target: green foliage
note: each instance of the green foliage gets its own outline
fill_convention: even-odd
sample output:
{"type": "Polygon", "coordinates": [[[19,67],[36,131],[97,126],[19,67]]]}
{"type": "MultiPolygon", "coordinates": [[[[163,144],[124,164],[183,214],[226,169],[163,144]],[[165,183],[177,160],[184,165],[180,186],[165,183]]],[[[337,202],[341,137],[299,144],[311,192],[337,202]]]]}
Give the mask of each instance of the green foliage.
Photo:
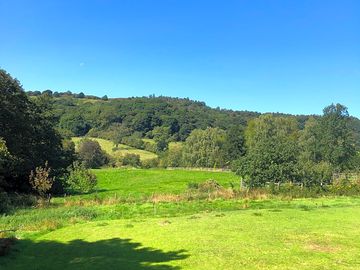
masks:
{"type": "Polygon", "coordinates": [[[181,167],[183,164],[183,151],[181,146],[176,146],[170,148],[164,153],[162,157],[161,162],[162,167],[181,167]]]}
{"type": "Polygon", "coordinates": [[[7,214],[12,213],[13,210],[23,208],[28,208],[36,205],[37,201],[36,197],[31,194],[17,193],[12,193],[14,192],[9,193],[2,191],[0,191],[0,214],[7,214]]]}
{"type": "Polygon", "coordinates": [[[142,161],[141,162],[141,167],[147,169],[151,168],[155,168],[159,166],[159,159],[157,158],[153,158],[151,159],[146,159],[142,161]]]}
{"type": "Polygon", "coordinates": [[[112,133],[110,136],[116,147],[120,144],[125,137],[127,137],[131,136],[132,132],[132,130],[120,124],[114,124],[116,125],[112,125],[110,129],[112,133]]]}
{"type": "Polygon", "coordinates": [[[306,186],[321,186],[330,184],[332,179],[333,173],[333,168],[330,163],[329,163],[325,161],[321,161],[317,163],[315,163],[311,161],[306,161],[308,162],[302,162],[300,163],[301,171],[300,176],[301,174],[301,182],[306,186]]]}
{"type": "Polygon", "coordinates": [[[131,135],[132,136],[125,137],[122,139],[122,143],[133,147],[139,149],[143,149],[144,147],[144,143],[142,139],[141,133],[137,132],[136,132],[131,135]]]}
{"type": "Polygon", "coordinates": [[[211,125],[225,130],[234,125],[245,125],[248,120],[259,115],[258,113],[248,112],[241,112],[226,110],[217,110],[206,106],[203,102],[193,101],[186,99],[163,97],[146,97],[102,100],[100,99],[90,99],[85,94],[85,98],[74,98],[72,93],[60,93],[60,95],[55,101],[55,111],[57,116],[60,120],[60,126],[70,130],[75,134],[82,136],[86,132],[91,130],[90,136],[96,136],[95,132],[102,138],[113,140],[103,132],[107,133],[111,126],[119,124],[133,131],[138,131],[143,135],[149,133],[150,137],[152,132],[156,133],[156,127],[161,128],[168,129],[169,133],[169,140],[174,141],[180,140],[184,141],[194,129],[204,129],[211,125]]]}
{"type": "Polygon", "coordinates": [[[346,173],[341,175],[342,176],[338,178],[333,181],[332,185],[329,185],[329,191],[335,195],[350,196],[358,195],[360,192],[360,176],[358,173],[355,178],[349,177],[351,176],[346,173]]]}
{"type": "Polygon", "coordinates": [[[340,104],[332,104],[324,109],[324,114],[322,118],[320,118],[319,125],[319,130],[322,136],[318,136],[319,142],[320,153],[323,159],[324,160],[330,162],[336,170],[341,171],[347,168],[353,156],[356,154],[353,139],[349,125],[350,118],[346,107],[340,104]]]}
{"type": "Polygon", "coordinates": [[[195,182],[189,182],[187,185],[188,189],[198,189],[199,187],[199,183],[195,182]]]}
{"type": "Polygon", "coordinates": [[[245,155],[246,150],[245,141],[244,130],[242,126],[237,125],[230,128],[226,133],[225,148],[226,156],[229,161],[232,161],[237,159],[245,155]]]}
{"type": "Polygon", "coordinates": [[[141,156],[137,154],[127,153],[121,159],[121,161],[122,165],[126,166],[139,167],[141,164],[140,157],[141,156]]]}
{"type": "Polygon", "coordinates": [[[0,156],[0,168],[1,172],[0,187],[9,191],[14,190],[30,190],[28,179],[30,171],[39,166],[42,166],[47,160],[52,170],[53,176],[62,174],[71,161],[67,158],[62,147],[62,137],[54,130],[55,121],[55,117],[53,109],[53,100],[49,94],[45,93],[29,100],[18,81],[14,79],[7,73],[3,70],[0,70],[0,135],[2,148],[0,156]],[[4,150],[4,145],[6,145],[7,151],[4,150]]]}
{"type": "Polygon", "coordinates": [[[62,130],[63,129],[67,130],[71,132],[72,136],[83,136],[88,133],[91,127],[91,125],[85,120],[83,115],[79,113],[74,113],[72,114],[67,114],[63,115],[60,119],[59,126],[62,130]]]}
{"type": "Polygon", "coordinates": [[[224,146],[226,134],[223,130],[216,128],[208,128],[204,130],[194,130],[186,140],[183,149],[183,160],[185,166],[194,167],[222,167],[225,163],[225,153],[224,146]]]}
{"type": "Polygon", "coordinates": [[[106,153],[106,152],[102,150],[100,145],[97,141],[88,139],[84,139],[80,141],[78,149],[78,154],[79,158],[82,162],[86,168],[98,168],[108,163],[109,162],[109,158],[106,153]]]}
{"type": "Polygon", "coordinates": [[[97,179],[95,175],[82,164],[78,162],[75,162],[69,169],[69,174],[66,181],[70,188],[73,192],[87,193],[91,191],[96,187],[97,183],[97,179]]]}
{"type": "Polygon", "coordinates": [[[11,208],[11,202],[9,197],[7,193],[2,191],[0,191],[0,214],[2,214],[8,212],[11,208]]]}
{"type": "Polygon", "coordinates": [[[0,140],[0,187],[2,186],[6,186],[4,176],[6,173],[6,171],[11,170],[12,167],[14,162],[13,158],[10,154],[6,146],[6,142],[1,137],[0,140]]]}
{"type": "Polygon", "coordinates": [[[152,130],[151,134],[155,142],[155,150],[157,153],[162,152],[168,149],[168,145],[170,140],[171,135],[171,131],[170,127],[160,126],[162,127],[156,127],[152,130]]]}
{"type": "MultiPolygon", "coordinates": [[[[143,139],[144,142],[144,150],[155,153],[157,152],[157,146],[155,142],[154,141],[148,142],[150,141],[144,141],[146,139],[143,139]]],[[[148,140],[150,140],[149,138],[148,140]]]]}
{"type": "Polygon", "coordinates": [[[246,131],[247,151],[247,155],[239,159],[235,164],[236,172],[245,179],[246,183],[251,187],[263,186],[268,182],[278,182],[297,181],[299,177],[298,159],[299,151],[297,143],[297,124],[296,120],[291,118],[277,117],[270,115],[264,115],[250,122],[246,131]]]}
{"type": "Polygon", "coordinates": [[[316,163],[323,161],[330,163],[336,171],[345,171],[343,170],[354,168],[353,160],[356,155],[354,137],[350,125],[350,118],[346,107],[340,104],[332,104],[324,109],[324,115],[318,119],[312,118],[306,122],[305,128],[300,137],[300,145],[302,148],[302,152],[301,159],[304,161],[311,161],[316,163]]]}

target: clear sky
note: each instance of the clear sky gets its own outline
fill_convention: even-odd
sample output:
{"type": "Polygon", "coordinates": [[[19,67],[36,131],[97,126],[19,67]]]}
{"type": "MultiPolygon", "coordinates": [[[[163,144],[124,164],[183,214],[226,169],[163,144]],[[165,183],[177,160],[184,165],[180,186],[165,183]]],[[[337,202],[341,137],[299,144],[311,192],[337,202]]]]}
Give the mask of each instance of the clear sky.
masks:
{"type": "Polygon", "coordinates": [[[82,91],[88,94],[113,97],[146,96],[150,94],[184,97],[204,101],[210,106],[243,110],[254,110],[262,112],[280,112],[302,114],[320,114],[323,107],[333,102],[340,102],[349,107],[350,114],[360,117],[360,0],[330,0],[239,0],[235,1],[187,0],[82,0],[34,1],[0,0],[0,66],[19,79],[26,90],[82,91]]]}

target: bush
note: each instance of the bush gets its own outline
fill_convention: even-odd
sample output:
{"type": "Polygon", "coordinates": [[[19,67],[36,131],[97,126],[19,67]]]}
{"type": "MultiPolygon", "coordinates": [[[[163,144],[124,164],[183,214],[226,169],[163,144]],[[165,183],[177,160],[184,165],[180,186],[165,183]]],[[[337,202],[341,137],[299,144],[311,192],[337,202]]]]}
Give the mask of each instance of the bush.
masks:
{"type": "Polygon", "coordinates": [[[164,153],[164,154],[162,158],[162,166],[165,167],[179,167],[183,165],[182,158],[182,148],[180,147],[174,147],[169,149],[164,153]]]}
{"type": "Polygon", "coordinates": [[[329,191],[334,194],[337,195],[346,195],[344,196],[356,195],[360,194],[360,181],[353,181],[347,176],[345,177],[343,177],[334,182],[330,187],[329,185],[329,191]]]}
{"type": "Polygon", "coordinates": [[[8,212],[11,208],[11,201],[9,197],[6,192],[0,192],[0,214],[8,212]]]}
{"type": "Polygon", "coordinates": [[[221,189],[222,187],[216,180],[210,179],[200,183],[193,182],[189,182],[187,185],[188,189],[191,189],[195,190],[195,189],[201,192],[211,192],[216,191],[221,189]]]}
{"type": "Polygon", "coordinates": [[[320,186],[326,185],[331,183],[331,181],[333,173],[333,169],[330,163],[323,161],[316,163],[309,161],[311,162],[306,162],[303,164],[301,164],[302,180],[305,186],[309,187],[312,186],[320,186]]]}
{"type": "Polygon", "coordinates": [[[215,180],[211,179],[207,180],[205,182],[199,183],[198,187],[199,191],[204,192],[212,192],[218,190],[220,190],[222,188],[220,184],[215,180]]]}
{"type": "Polygon", "coordinates": [[[199,183],[193,182],[189,182],[187,185],[188,189],[198,189],[199,187],[199,183]]]}
{"type": "Polygon", "coordinates": [[[137,154],[127,153],[121,159],[122,165],[126,166],[139,167],[141,164],[140,157],[141,156],[137,154]]]}
{"type": "Polygon", "coordinates": [[[33,206],[36,204],[36,200],[35,196],[28,194],[9,193],[3,192],[5,191],[0,191],[0,214],[7,213],[13,209],[19,207],[28,207],[33,206]]]}
{"type": "Polygon", "coordinates": [[[93,190],[97,184],[97,180],[95,175],[82,164],[75,162],[69,170],[69,175],[67,179],[67,183],[72,191],[76,192],[87,193],[93,190]]]}
{"type": "Polygon", "coordinates": [[[51,169],[48,167],[48,163],[46,162],[44,167],[38,167],[34,170],[36,171],[31,171],[29,178],[29,181],[32,187],[41,197],[45,197],[47,193],[51,188],[54,182],[54,178],[50,177],[50,173],[51,169]]]}
{"type": "Polygon", "coordinates": [[[146,169],[151,168],[155,168],[159,166],[159,159],[157,158],[151,158],[153,159],[148,159],[141,161],[141,167],[146,169]]]}
{"type": "Polygon", "coordinates": [[[156,145],[155,143],[145,142],[144,143],[144,150],[151,152],[154,152],[155,154],[156,150],[156,145]]]}

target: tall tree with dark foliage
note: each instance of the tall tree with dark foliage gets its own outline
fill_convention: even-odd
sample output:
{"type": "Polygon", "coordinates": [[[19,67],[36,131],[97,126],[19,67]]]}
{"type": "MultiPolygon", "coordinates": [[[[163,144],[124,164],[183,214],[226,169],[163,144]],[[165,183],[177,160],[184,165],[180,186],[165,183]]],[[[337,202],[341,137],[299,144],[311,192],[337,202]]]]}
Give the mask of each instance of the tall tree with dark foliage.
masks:
{"type": "Polygon", "coordinates": [[[30,100],[23,90],[19,82],[13,78],[4,70],[0,70],[0,135],[4,150],[6,148],[8,158],[6,167],[2,169],[2,180],[0,183],[0,188],[7,190],[28,190],[30,186],[29,183],[29,172],[39,166],[43,166],[47,161],[54,175],[59,175],[72,162],[70,156],[65,154],[62,143],[62,137],[54,130],[54,121],[52,113],[50,95],[45,94],[35,101],[30,100]]]}

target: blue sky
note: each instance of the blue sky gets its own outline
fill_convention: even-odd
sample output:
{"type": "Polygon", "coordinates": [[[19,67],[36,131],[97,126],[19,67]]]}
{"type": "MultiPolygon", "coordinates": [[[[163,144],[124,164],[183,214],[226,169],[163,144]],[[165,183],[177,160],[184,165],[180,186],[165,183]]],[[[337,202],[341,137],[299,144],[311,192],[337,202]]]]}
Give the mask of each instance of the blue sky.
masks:
{"type": "Polygon", "coordinates": [[[35,1],[0,0],[0,23],[2,31],[0,39],[0,66],[19,79],[26,90],[39,90],[50,89],[58,91],[68,90],[101,96],[106,94],[110,97],[147,96],[151,94],[184,97],[204,101],[210,106],[243,110],[253,110],[263,112],[280,112],[300,114],[320,114],[323,107],[333,102],[340,102],[349,107],[350,114],[360,117],[360,1],[304,0],[298,1],[263,0],[236,1],[166,0],[109,0],[35,1]]]}

